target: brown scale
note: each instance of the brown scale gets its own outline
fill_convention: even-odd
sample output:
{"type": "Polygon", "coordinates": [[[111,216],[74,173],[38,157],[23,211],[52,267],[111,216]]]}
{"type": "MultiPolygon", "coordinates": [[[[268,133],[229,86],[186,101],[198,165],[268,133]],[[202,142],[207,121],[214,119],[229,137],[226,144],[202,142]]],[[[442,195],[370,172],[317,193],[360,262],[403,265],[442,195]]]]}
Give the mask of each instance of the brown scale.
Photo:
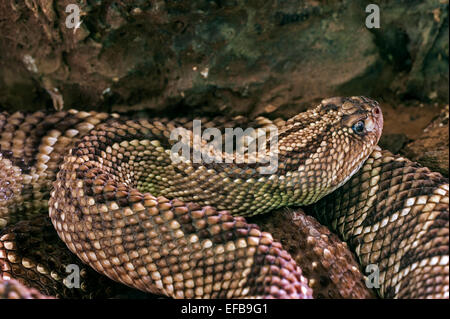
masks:
{"type": "MultiPolygon", "coordinates": [[[[253,296],[273,295],[274,297],[307,296],[309,291],[299,269],[287,253],[283,253],[279,244],[274,242],[268,234],[262,233],[254,226],[246,224],[243,218],[233,217],[226,213],[218,213],[212,208],[202,208],[177,201],[171,202],[161,197],[157,198],[136,192],[127,195],[130,206],[122,209],[114,201],[108,206],[93,205],[83,214],[87,217],[73,214],[63,216],[70,224],[62,220],[53,221],[63,240],[70,238],[69,248],[73,251],[85,250],[79,256],[100,272],[104,273],[114,279],[150,292],[158,292],[174,297],[238,297],[248,289],[248,293],[253,296]],[[89,228],[100,232],[77,233],[83,222],[87,223],[89,228]],[[291,274],[286,278],[288,282],[282,280],[281,269],[289,269],[291,274]],[[107,256],[116,256],[109,261],[107,256]],[[267,285],[261,284],[267,280],[267,285]],[[272,275],[264,276],[267,272],[272,275]],[[247,282],[249,287],[243,286],[247,282]]],[[[94,192],[103,193],[105,198],[116,198],[121,185],[114,182],[96,178],[95,171],[81,165],[80,169],[86,171],[86,176],[92,176],[94,185],[98,187],[94,192]]],[[[69,199],[61,198],[71,189],[78,190],[69,184],[63,191],[54,194],[58,201],[58,205],[67,205],[69,199]]],[[[71,173],[63,166],[61,172],[71,173]]],[[[56,207],[58,214],[63,213],[56,207]]],[[[51,216],[56,212],[52,209],[51,216]]]]}
{"type": "MultiPolygon", "coordinates": [[[[203,200],[195,194],[204,193],[208,179],[217,174],[204,166],[193,167],[188,164],[173,165],[168,159],[168,155],[159,141],[151,140],[156,136],[164,136],[165,126],[160,123],[149,124],[115,121],[99,127],[77,143],[60,168],[49,203],[52,221],[60,236],[83,261],[113,279],[149,292],[160,293],[173,297],[257,297],[294,298],[310,296],[310,290],[300,270],[290,255],[267,233],[262,232],[254,225],[249,224],[241,217],[233,217],[226,211],[219,211],[206,205],[205,200],[219,208],[230,209],[232,213],[258,214],[289,203],[306,203],[325,194],[328,186],[317,178],[318,166],[313,158],[321,147],[305,161],[304,183],[291,176],[284,177],[276,176],[274,182],[246,180],[245,176],[233,181],[223,175],[223,199],[212,193],[203,200]],[[139,180],[129,180],[132,171],[143,177],[148,174],[158,181],[161,188],[168,184],[174,196],[163,189],[160,193],[179,200],[171,200],[146,193],[155,187],[139,180]],[[98,142],[101,136],[106,136],[114,143],[108,146],[98,142]],[[186,172],[182,183],[176,183],[177,170],[186,172]],[[305,184],[304,192],[294,195],[297,184],[305,184]],[[198,206],[187,204],[181,200],[196,201],[198,206]],[[247,193],[259,190],[252,199],[247,193]],[[317,187],[321,189],[318,194],[311,194],[317,187]],[[157,161],[147,162],[153,156],[157,161]],[[136,189],[133,185],[142,185],[136,189]]],[[[336,187],[346,178],[345,171],[357,168],[376,143],[381,133],[382,119],[378,106],[371,106],[356,99],[338,108],[342,113],[331,110],[324,114],[320,106],[304,115],[304,119],[315,120],[317,124],[310,129],[317,137],[331,118],[338,123],[343,114],[357,113],[354,121],[367,121],[367,131],[363,136],[354,137],[348,120],[343,127],[336,128],[335,138],[345,137],[344,142],[355,140],[361,157],[342,168],[337,161],[333,167],[340,176],[330,185],[336,187]]],[[[223,172],[240,171],[231,164],[223,172]]],[[[298,131],[294,136],[302,136],[298,131]]]]}
{"type": "MultiPolygon", "coordinates": [[[[292,132],[279,144],[290,148],[280,149],[280,158],[279,168],[273,180],[269,180],[267,175],[262,175],[253,170],[244,170],[240,165],[212,164],[200,165],[180,164],[176,166],[169,165],[166,170],[170,172],[172,176],[179,173],[182,177],[178,179],[168,178],[176,184],[159,183],[160,194],[172,198],[179,198],[185,201],[194,201],[204,205],[212,205],[222,209],[230,210],[232,214],[246,216],[258,214],[287,205],[312,203],[339,186],[346,176],[353,172],[369,153],[374,146],[381,131],[382,119],[379,109],[375,102],[368,104],[362,104],[357,98],[353,100],[346,100],[346,108],[338,112],[329,108],[324,109],[323,104],[312,110],[300,114],[287,122],[286,126],[279,128],[281,132],[292,132]],[[373,130],[360,136],[352,133],[350,127],[359,120],[365,120],[373,130]],[[303,167],[298,176],[287,175],[286,170],[291,169],[294,164],[299,168],[303,167]],[[308,155],[307,159],[297,160],[297,154],[303,152],[308,155]],[[335,130],[327,132],[329,122],[334,122],[335,130]],[[296,121],[310,123],[315,125],[296,125],[296,121]],[[320,139],[316,141],[319,136],[328,144],[321,147],[320,139]],[[345,125],[340,126],[341,120],[346,113],[345,125]],[[216,181],[212,181],[218,174],[223,178],[216,181]],[[359,154],[360,158],[354,159],[353,152],[359,154]],[[298,126],[299,131],[292,130],[291,126],[298,126]],[[350,120],[352,113],[356,114],[352,121],[350,120]],[[334,154],[329,153],[330,148],[335,150],[334,154]],[[271,199],[267,199],[267,194],[271,194],[271,199]],[[305,137],[305,142],[300,138],[305,137]],[[298,192],[299,187],[302,191],[298,192]]],[[[336,103],[343,103],[336,100],[332,101],[336,103]]]]}
{"type": "MultiPolygon", "coordinates": [[[[296,176],[279,176],[272,180],[264,179],[262,185],[243,179],[237,182],[220,173],[218,193],[207,191],[208,179],[217,176],[201,165],[197,170],[181,165],[174,167],[164,158],[166,141],[173,123],[123,120],[105,120],[110,116],[100,113],[73,112],[69,115],[84,119],[75,129],[82,133],[74,135],[70,128],[61,138],[61,132],[49,131],[50,139],[43,137],[44,144],[52,141],[57,147],[40,149],[36,166],[38,176],[48,183],[59,169],[53,165],[49,175],[45,175],[47,167],[38,161],[56,164],[78,140],[80,136],[87,134],[74,148],[61,167],[50,202],[50,212],[55,228],[71,250],[95,269],[114,279],[143,290],[160,293],[175,297],[308,297],[312,293],[294,260],[268,233],[261,232],[255,225],[247,224],[243,218],[205,206],[207,201],[220,209],[222,204],[234,213],[258,214],[283,205],[313,202],[341,185],[352,172],[356,170],[375,145],[381,133],[382,119],[377,103],[359,96],[347,99],[337,98],[324,100],[317,108],[278,125],[292,125],[296,121],[318,121],[318,125],[312,131],[320,135],[330,118],[337,119],[334,134],[325,138],[329,145],[317,148],[305,162],[304,172],[296,176]],[[145,175],[152,175],[164,196],[170,193],[163,187],[169,185],[189,188],[172,189],[173,193],[198,202],[200,206],[185,204],[181,201],[152,196],[145,192],[156,186],[148,185],[145,175]],[[363,121],[367,129],[364,134],[355,135],[350,127],[358,121],[363,121]],[[144,159],[156,159],[155,163],[140,162],[144,159]],[[183,179],[181,172],[185,172],[191,179],[183,179]],[[47,159],[40,151],[50,151],[47,159]],[[114,143],[102,141],[102,135],[114,143]],[[337,180],[329,182],[331,176],[338,176],[337,180]],[[199,199],[200,192],[209,194],[199,199]],[[132,172],[140,178],[135,181],[132,172]]],[[[223,172],[250,174],[231,166],[223,172]]],[[[287,138],[289,148],[301,147],[293,140],[287,138]]],[[[1,145],[8,145],[8,133],[1,145]]],[[[40,197],[45,198],[46,194],[41,192],[40,197]]]]}
{"type": "Polygon", "coordinates": [[[305,215],[301,209],[292,210],[286,209],[281,209],[264,215],[252,217],[251,221],[257,223],[263,230],[271,233],[293,257],[308,279],[308,284],[313,289],[313,298],[356,298],[360,299],[373,298],[377,295],[366,287],[364,275],[360,272],[359,265],[345,243],[339,240],[337,236],[310,216],[305,215]]]}
{"type": "Polygon", "coordinates": [[[33,288],[28,288],[31,286],[25,285],[14,279],[5,280],[0,277],[0,299],[53,299],[53,297],[44,295],[37,290],[33,288]]]}
{"type": "Polygon", "coordinates": [[[119,284],[99,274],[79,260],[76,256],[71,253],[57,235],[48,217],[42,216],[9,226],[0,231],[0,278],[13,278],[25,286],[35,289],[45,295],[61,298],[114,298],[118,296],[126,296],[136,298],[150,298],[155,296],[144,294],[138,291],[119,284]],[[69,276],[73,270],[65,271],[68,265],[78,265],[80,277],[80,287],[69,288],[69,276]]]}
{"type": "Polygon", "coordinates": [[[363,268],[370,264],[378,265],[380,277],[380,287],[377,292],[383,297],[390,298],[449,298],[449,213],[448,180],[441,175],[399,156],[395,156],[388,152],[377,149],[371,155],[357,174],[345,185],[316,204],[312,208],[320,221],[330,226],[340,234],[356,252],[363,268]]]}
{"type": "MultiPolygon", "coordinates": [[[[106,200],[104,201],[116,199],[117,198],[120,205],[121,206],[126,206],[123,201],[120,197],[116,192],[113,192],[113,185],[108,185],[103,188],[106,192],[106,193],[104,197],[106,200]]],[[[123,137],[121,138],[126,138],[129,136],[126,132],[131,132],[135,134],[129,127],[123,125],[123,123],[121,124],[116,123],[112,123],[117,129],[118,136],[119,135],[123,137]]],[[[98,155],[97,149],[89,142],[85,145],[87,153],[83,151],[83,152],[77,155],[83,156],[81,155],[87,156],[88,159],[92,159],[91,155],[95,153],[96,154],[98,155]]],[[[266,258],[273,261],[269,254],[267,258],[266,254],[271,252],[270,249],[266,249],[268,248],[261,247],[262,252],[263,256],[256,254],[255,255],[256,261],[257,259],[257,264],[263,263],[262,262],[262,260],[266,258]]],[[[82,211],[84,214],[87,210],[81,207],[84,206],[89,203],[89,201],[87,201],[83,198],[80,198],[80,200],[75,200],[74,203],[75,206],[77,211],[82,211]]],[[[155,135],[156,135],[160,134],[160,130],[165,128],[164,127],[164,126],[157,124],[156,123],[156,128],[154,125],[151,129],[151,132],[155,135]]],[[[225,235],[221,236],[223,241],[224,240],[230,240],[232,239],[237,235],[232,232],[227,232],[225,235]]],[[[275,296],[277,295],[276,290],[276,285],[272,285],[274,286],[269,289],[271,289],[270,294],[275,296]]],[[[201,229],[199,230],[197,229],[199,233],[199,235],[203,235],[206,236],[210,233],[207,233],[201,229]]],[[[107,224],[107,220],[106,222],[99,225],[98,230],[100,231],[104,229],[104,224],[107,224]]],[[[275,243],[272,245],[276,247],[273,249],[275,252],[279,252],[279,248],[276,248],[277,244],[275,243]]],[[[114,162],[115,163],[117,159],[116,157],[110,157],[111,162],[110,163],[114,162]]],[[[165,266],[163,265],[168,263],[166,262],[158,262],[158,266],[165,266]]],[[[277,272],[276,268],[271,267],[269,270],[272,271],[277,272]]],[[[110,132],[113,137],[115,135],[111,133],[115,131],[114,128],[111,132],[110,128],[108,131],[110,132]]],[[[235,266],[231,264],[227,264],[230,269],[234,267],[235,266]]],[[[119,270],[118,273],[123,275],[127,273],[126,272],[124,273],[119,270]]],[[[217,232],[218,231],[217,227],[213,227],[213,230],[217,232]]],[[[235,249],[232,244],[231,246],[227,247],[230,249],[235,249]]],[[[256,291],[252,291],[252,294],[256,294],[257,296],[258,292],[256,291]]],[[[242,245],[243,243],[241,240],[236,243],[242,245]]],[[[220,280],[223,278],[219,276],[216,280],[220,280]]],[[[219,266],[219,270],[222,269],[223,271],[223,266],[219,266]]],[[[130,237],[130,241],[131,239],[133,242],[134,237],[130,237]]],[[[114,170],[117,166],[112,165],[114,170]]],[[[241,229],[240,234],[243,232],[245,233],[246,232],[242,230],[241,229]]],[[[246,265],[244,264],[239,267],[245,267],[246,265]]],[[[243,251],[238,254],[244,254],[244,251],[243,251]]],[[[98,197],[97,195],[96,199],[100,199],[99,195],[98,197]]],[[[86,254],[82,255],[86,258],[87,256],[86,254]]],[[[231,258],[230,261],[234,260],[234,258],[229,257],[231,258]]],[[[191,293],[191,291],[187,291],[187,294],[191,293]]],[[[267,269],[263,269],[262,271],[267,271],[267,269]]],[[[131,247],[130,243],[127,248],[131,247]]],[[[229,272],[224,275],[228,276],[229,272]]],[[[110,167],[107,171],[111,171],[110,167]]],[[[129,232],[127,233],[135,233],[133,232],[127,231],[129,232]]],[[[57,141],[61,140],[58,137],[57,141]]],[[[163,132],[162,135],[166,136],[163,132]]],[[[125,256],[121,257],[126,259],[125,256]]],[[[134,127],[136,126],[134,125],[130,125],[134,127]]],[[[55,152],[56,155],[59,152],[55,152]]],[[[245,221],[241,221],[242,224],[245,221]]],[[[126,239],[129,236],[125,236],[126,239]]],[[[68,143],[62,143],[64,144],[62,145],[66,144],[68,143]]],[[[270,240],[268,238],[269,242],[270,244],[270,240]]],[[[97,148],[99,145],[96,145],[97,148]]],[[[161,244],[159,243],[154,243],[157,244],[161,244]]],[[[53,120],[49,120],[50,122],[53,120]]],[[[120,154],[124,154],[123,152],[120,154]]],[[[120,192],[124,192],[123,190],[120,192]]],[[[99,200],[100,204],[101,200],[99,200]]],[[[78,215],[74,215],[75,217],[78,215]]],[[[110,253],[114,253],[112,252],[110,251],[110,253]]],[[[282,261],[281,259],[281,263],[283,263],[282,261]]],[[[231,256],[230,254],[227,255],[231,256]]],[[[93,258],[92,256],[89,257],[93,258]]],[[[114,206],[111,207],[114,208],[114,206]]],[[[85,117],[87,116],[82,116],[85,117]]],[[[207,244],[208,246],[208,241],[207,244]]],[[[117,276],[117,271],[116,274],[117,276]]],[[[276,277],[275,280],[276,282],[276,277]]]]}
{"type": "MultiPolygon", "coordinates": [[[[62,160],[62,156],[78,139],[88,132],[97,124],[109,118],[116,117],[105,113],[68,111],[55,113],[50,116],[43,112],[37,112],[26,116],[19,111],[9,116],[5,113],[0,113],[0,166],[3,171],[15,172],[13,176],[20,172],[20,178],[12,179],[8,186],[9,191],[14,191],[14,197],[4,201],[0,201],[0,229],[8,223],[12,223],[37,216],[45,215],[48,210],[47,204],[52,182],[55,178],[59,166],[62,160]]],[[[1,179],[2,183],[9,182],[7,176],[1,179]]]]}

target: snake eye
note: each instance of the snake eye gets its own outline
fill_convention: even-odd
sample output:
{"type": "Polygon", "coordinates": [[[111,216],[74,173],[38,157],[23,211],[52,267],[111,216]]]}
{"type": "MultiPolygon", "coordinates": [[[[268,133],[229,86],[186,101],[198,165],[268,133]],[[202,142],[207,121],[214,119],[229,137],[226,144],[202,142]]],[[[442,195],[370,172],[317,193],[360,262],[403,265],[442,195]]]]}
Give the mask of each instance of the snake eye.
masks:
{"type": "Polygon", "coordinates": [[[363,134],[365,127],[365,125],[363,121],[359,121],[357,122],[352,126],[352,130],[357,134],[359,135],[363,134]]]}

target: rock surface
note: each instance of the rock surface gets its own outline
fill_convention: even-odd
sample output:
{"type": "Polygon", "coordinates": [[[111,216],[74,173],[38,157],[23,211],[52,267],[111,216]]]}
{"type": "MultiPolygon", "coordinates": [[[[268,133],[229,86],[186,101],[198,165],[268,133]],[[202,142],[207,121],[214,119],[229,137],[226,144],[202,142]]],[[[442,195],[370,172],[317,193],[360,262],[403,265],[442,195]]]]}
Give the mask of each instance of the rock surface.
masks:
{"type": "Polygon", "coordinates": [[[66,6],[74,1],[6,0],[0,3],[0,108],[28,110],[57,107],[95,108],[103,110],[128,111],[146,109],[168,113],[175,110],[256,115],[271,110],[288,117],[305,109],[311,102],[327,96],[342,95],[366,95],[374,97],[391,94],[406,98],[448,101],[448,1],[380,2],[381,29],[368,29],[365,25],[367,1],[357,2],[348,0],[332,1],[216,1],[196,0],[164,1],[110,1],[88,0],[79,2],[81,25],[76,29],[66,27],[66,20],[72,12],[66,12],[66,6]]]}
{"type": "Polygon", "coordinates": [[[445,176],[449,176],[449,105],[446,105],[441,112],[424,130],[422,135],[416,140],[406,145],[402,153],[410,159],[441,173],[445,176]]]}

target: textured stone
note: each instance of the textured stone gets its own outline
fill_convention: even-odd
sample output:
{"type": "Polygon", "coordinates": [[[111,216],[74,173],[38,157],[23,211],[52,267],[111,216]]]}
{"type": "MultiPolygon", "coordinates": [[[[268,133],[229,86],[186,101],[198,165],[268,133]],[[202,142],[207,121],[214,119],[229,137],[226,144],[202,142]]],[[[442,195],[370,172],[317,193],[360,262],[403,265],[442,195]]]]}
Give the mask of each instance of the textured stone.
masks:
{"type": "Polygon", "coordinates": [[[448,176],[449,172],[449,105],[446,105],[441,112],[424,130],[422,135],[413,142],[408,144],[403,151],[406,156],[433,170],[440,171],[443,175],[448,176]]]}
{"type": "Polygon", "coordinates": [[[381,29],[365,28],[365,7],[370,1],[358,2],[343,0],[334,2],[318,1],[250,1],[243,3],[232,1],[122,1],[118,2],[86,1],[80,4],[82,25],[75,31],[65,26],[66,5],[74,1],[21,1],[7,0],[0,2],[0,108],[37,110],[44,104],[49,108],[58,106],[120,111],[150,109],[167,113],[185,111],[221,112],[253,115],[273,110],[288,117],[303,110],[312,100],[335,95],[361,95],[379,96],[389,91],[405,97],[448,100],[448,2],[439,0],[410,3],[380,3],[381,29]]]}

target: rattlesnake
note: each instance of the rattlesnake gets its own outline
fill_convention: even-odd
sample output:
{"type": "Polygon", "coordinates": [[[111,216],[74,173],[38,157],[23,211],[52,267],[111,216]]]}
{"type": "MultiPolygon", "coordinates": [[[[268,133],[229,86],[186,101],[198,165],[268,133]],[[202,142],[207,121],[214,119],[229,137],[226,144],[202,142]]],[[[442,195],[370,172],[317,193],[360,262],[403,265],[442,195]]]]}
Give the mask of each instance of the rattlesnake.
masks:
{"type": "MultiPolygon", "coordinates": [[[[187,120],[166,120],[130,119],[114,114],[71,111],[48,114],[39,111],[30,115],[0,113],[0,188],[0,227],[6,227],[0,235],[0,262],[4,277],[20,277],[39,266],[17,253],[21,229],[28,229],[25,223],[12,231],[17,222],[48,212],[55,229],[70,250],[91,267],[114,280],[144,291],[176,298],[247,297],[292,298],[311,297],[312,291],[296,262],[270,234],[247,222],[243,216],[259,215],[284,206],[314,204],[307,209],[339,233],[355,251],[363,267],[370,264],[378,267],[380,279],[379,295],[385,297],[425,297],[448,298],[448,180],[400,157],[382,151],[376,146],[382,131],[383,119],[378,103],[365,97],[325,99],[317,107],[278,124],[277,171],[270,175],[262,175],[260,163],[217,163],[217,159],[225,160],[229,155],[214,153],[215,162],[194,164],[191,157],[175,164],[171,156],[169,135],[179,125],[190,127],[187,120]]],[[[322,253],[322,263],[326,263],[334,248],[322,253]]],[[[228,123],[215,120],[209,124],[225,127],[228,123]]],[[[50,274],[56,281],[61,277],[50,270],[50,274]]]]}

